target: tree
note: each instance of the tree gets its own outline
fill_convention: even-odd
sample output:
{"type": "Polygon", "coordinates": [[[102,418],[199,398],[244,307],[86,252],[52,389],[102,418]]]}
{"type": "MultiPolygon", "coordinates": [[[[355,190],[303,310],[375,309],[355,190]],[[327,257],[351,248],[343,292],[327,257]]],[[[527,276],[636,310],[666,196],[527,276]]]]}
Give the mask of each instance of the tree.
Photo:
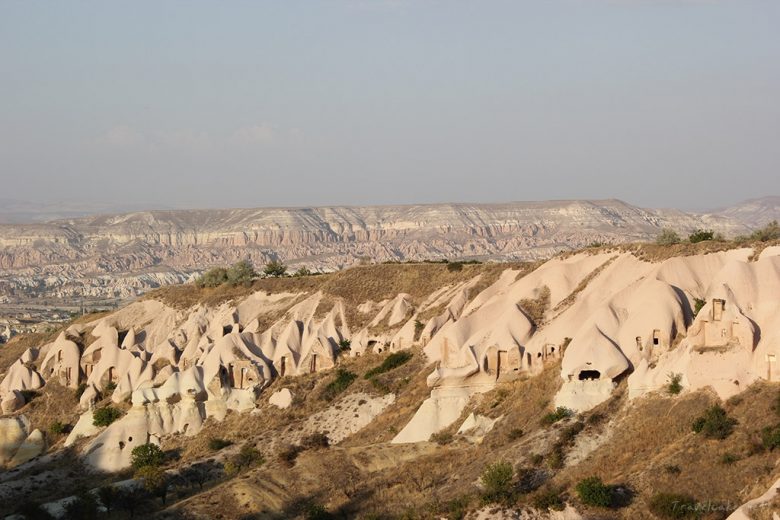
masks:
{"type": "Polygon", "coordinates": [[[122,412],[115,408],[109,406],[105,407],[96,409],[93,413],[93,425],[98,427],[103,426],[108,426],[120,417],[122,416],[122,412]]]}
{"type": "Polygon", "coordinates": [[[754,231],[750,236],[751,239],[755,240],[764,241],[762,242],[773,240],[780,239],[780,226],[777,220],[774,220],[762,228],[754,231]]]}
{"type": "Polygon", "coordinates": [[[671,245],[680,243],[681,240],[679,236],[674,230],[670,229],[665,229],[656,237],[656,243],[659,245],[671,245]]]}
{"type": "Polygon", "coordinates": [[[310,276],[312,273],[307,267],[303,266],[296,271],[294,275],[295,277],[299,277],[310,276]]]}
{"type": "Polygon", "coordinates": [[[694,421],[692,428],[695,433],[701,433],[704,437],[712,439],[725,439],[732,433],[734,428],[737,423],[736,419],[728,417],[726,410],[716,404],[706,410],[705,413],[694,421]]]}
{"type": "Polygon", "coordinates": [[[199,287],[216,287],[228,282],[228,271],[223,267],[217,267],[211,269],[198,278],[195,283],[199,287]]]}
{"type": "Polygon", "coordinates": [[[498,502],[506,500],[511,496],[512,480],[514,476],[514,471],[512,465],[504,460],[487,466],[481,475],[480,480],[484,489],[484,493],[483,497],[486,502],[498,502]]]}
{"type": "Polygon", "coordinates": [[[98,507],[97,502],[94,496],[88,492],[84,491],[78,493],[74,499],[66,503],[64,507],[64,518],[67,520],[96,520],[98,517],[98,507]]]}
{"type": "Polygon", "coordinates": [[[715,239],[715,233],[711,230],[698,229],[689,235],[689,241],[692,243],[696,243],[704,241],[709,241],[715,239]]]}
{"type": "Polygon", "coordinates": [[[149,443],[148,443],[134,447],[131,453],[132,466],[136,469],[140,469],[144,467],[158,467],[163,464],[165,457],[164,453],[156,444],[149,443]]]}
{"type": "Polygon", "coordinates": [[[183,476],[190,484],[197,484],[200,490],[202,490],[205,483],[209,481],[211,476],[211,472],[209,466],[205,463],[196,463],[183,470],[183,476]]]}
{"type": "Polygon", "coordinates": [[[143,486],[146,491],[152,495],[160,498],[164,506],[166,504],[167,494],[170,486],[170,482],[166,473],[160,467],[154,466],[144,466],[137,470],[135,474],[135,478],[143,480],[143,486]]]}
{"type": "Polygon", "coordinates": [[[243,260],[236,263],[229,268],[226,273],[228,283],[235,285],[251,281],[257,277],[257,274],[252,264],[247,260],[243,260]]]}
{"type": "Polygon", "coordinates": [[[282,262],[277,260],[274,260],[268,263],[267,263],[264,269],[264,275],[271,277],[281,277],[286,274],[287,268],[282,262]]]}

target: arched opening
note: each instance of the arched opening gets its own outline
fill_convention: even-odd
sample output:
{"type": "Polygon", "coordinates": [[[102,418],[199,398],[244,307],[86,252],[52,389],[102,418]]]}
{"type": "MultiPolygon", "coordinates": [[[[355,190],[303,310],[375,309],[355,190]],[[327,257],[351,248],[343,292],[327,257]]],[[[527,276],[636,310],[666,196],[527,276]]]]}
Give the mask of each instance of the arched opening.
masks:
{"type": "Polygon", "coordinates": [[[577,378],[582,381],[589,380],[596,380],[600,378],[600,372],[596,370],[581,370],[577,378]]]}

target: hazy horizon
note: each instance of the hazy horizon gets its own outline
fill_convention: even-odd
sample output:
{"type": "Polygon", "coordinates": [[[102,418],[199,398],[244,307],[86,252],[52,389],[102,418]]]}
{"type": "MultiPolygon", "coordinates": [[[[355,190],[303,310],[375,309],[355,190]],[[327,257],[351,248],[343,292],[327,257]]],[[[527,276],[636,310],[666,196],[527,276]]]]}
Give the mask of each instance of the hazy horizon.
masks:
{"type": "Polygon", "coordinates": [[[37,3],[0,1],[0,167],[3,199],[116,208],[200,208],[467,203],[617,198],[640,207],[709,210],[777,193],[780,120],[780,4],[767,0],[552,0],[548,2],[416,2],[401,0],[347,0],[299,3],[230,2],[37,3]]]}

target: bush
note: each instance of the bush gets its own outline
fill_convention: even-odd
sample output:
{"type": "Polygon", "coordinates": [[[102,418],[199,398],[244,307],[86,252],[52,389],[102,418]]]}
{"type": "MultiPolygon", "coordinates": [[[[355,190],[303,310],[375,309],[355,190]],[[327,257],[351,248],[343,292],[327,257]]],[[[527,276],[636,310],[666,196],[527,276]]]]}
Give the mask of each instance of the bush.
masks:
{"type": "Polygon", "coordinates": [[[696,298],[694,298],[694,302],[693,317],[695,318],[704,306],[706,303],[706,301],[702,299],[696,298]]]}
{"type": "Polygon", "coordinates": [[[659,245],[671,245],[680,243],[681,240],[679,236],[674,230],[669,229],[665,229],[656,237],[656,243],[659,245]]]}
{"type": "Polygon", "coordinates": [[[715,233],[711,230],[698,229],[691,233],[688,238],[691,243],[698,243],[704,241],[709,241],[715,239],[715,233]]]}
{"type": "Polygon", "coordinates": [[[265,459],[262,454],[258,451],[252,443],[248,443],[243,445],[240,450],[231,460],[238,470],[238,471],[255,466],[261,465],[265,463],[265,459]]]}
{"type": "Polygon", "coordinates": [[[326,386],[321,395],[321,398],[328,401],[332,400],[352,384],[357,377],[354,373],[340,367],[337,371],[335,379],[326,386]]]}
{"type": "Polygon", "coordinates": [[[252,265],[248,260],[242,260],[232,265],[226,272],[227,282],[234,285],[237,285],[251,281],[257,277],[257,274],[252,265]]]}
{"type": "Polygon", "coordinates": [[[380,365],[369,370],[364,376],[365,379],[370,379],[374,376],[388,372],[408,362],[413,356],[412,352],[404,351],[403,351],[393,353],[386,357],[380,365]]]}
{"type": "Polygon", "coordinates": [[[450,432],[438,432],[430,435],[430,441],[435,443],[439,445],[443,445],[450,444],[454,439],[454,435],[450,432]]]}
{"type": "Polygon", "coordinates": [[[775,426],[768,426],[762,429],[761,435],[762,439],[762,447],[771,451],[777,448],[780,448],[780,424],[775,426]]]}
{"type": "Polygon", "coordinates": [[[548,487],[543,489],[534,497],[533,502],[534,507],[542,511],[554,510],[555,511],[561,511],[565,509],[565,503],[563,498],[561,489],[554,487],[548,487]]]}
{"type": "Polygon", "coordinates": [[[416,319],[414,323],[414,338],[415,340],[419,340],[421,334],[425,327],[425,324],[421,321],[417,319],[416,319]]]}
{"type": "Polygon", "coordinates": [[[515,429],[510,430],[507,435],[509,439],[509,440],[513,441],[519,439],[524,436],[524,432],[522,429],[518,428],[513,428],[515,429]]]}
{"type": "Polygon", "coordinates": [[[659,518],[673,520],[680,519],[695,518],[697,515],[695,499],[689,495],[669,493],[657,493],[650,499],[649,506],[650,511],[659,518]]]}
{"type": "Polygon", "coordinates": [[[49,430],[52,434],[56,435],[60,435],[66,433],[70,430],[70,425],[63,423],[59,421],[55,421],[50,425],[49,430]]]}
{"type": "Polygon", "coordinates": [[[692,426],[693,431],[697,433],[701,433],[704,437],[712,439],[725,439],[733,432],[734,426],[738,423],[735,419],[728,417],[727,413],[722,407],[716,404],[705,411],[705,414],[695,420],[692,426]]]}
{"type": "Polygon", "coordinates": [[[157,467],[161,466],[164,463],[165,455],[158,445],[148,443],[134,447],[131,453],[131,463],[133,468],[138,469],[148,466],[157,467]]]}
{"type": "Polygon", "coordinates": [[[544,416],[541,421],[541,424],[547,426],[551,425],[557,422],[572,416],[574,413],[573,411],[567,408],[563,407],[559,407],[554,411],[549,413],[544,416]]]}
{"type": "Polygon", "coordinates": [[[287,268],[282,262],[275,260],[266,264],[263,271],[266,276],[273,277],[281,277],[286,274],[287,268]]]}
{"type": "Polygon", "coordinates": [[[202,288],[207,287],[216,287],[228,282],[228,272],[226,268],[222,267],[217,267],[209,270],[196,280],[195,283],[197,286],[202,288]]]}
{"type": "Polygon", "coordinates": [[[304,437],[301,441],[301,447],[304,449],[322,449],[330,447],[330,441],[326,434],[322,433],[314,433],[304,437]]]}
{"type": "Polygon", "coordinates": [[[117,387],[116,383],[112,381],[108,381],[103,389],[102,395],[103,394],[106,396],[113,394],[117,387]]]}
{"type": "Polygon", "coordinates": [[[735,463],[739,460],[739,457],[729,452],[727,452],[720,457],[720,463],[724,465],[731,465],[735,463]]]}
{"type": "Polygon", "coordinates": [[[562,447],[560,445],[556,445],[548,454],[546,458],[547,465],[550,469],[555,470],[560,469],[564,467],[564,460],[565,458],[562,447]]]}
{"type": "Polygon", "coordinates": [[[294,445],[287,445],[279,452],[278,456],[279,460],[287,466],[292,467],[295,463],[298,456],[303,450],[300,446],[294,445]]]}
{"type": "Polygon", "coordinates": [[[218,451],[233,444],[233,442],[231,441],[219,438],[210,438],[208,442],[208,446],[210,450],[214,451],[218,451]]]}
{"type": "Polygon", "coordinates": [[[165,505],[168,491],[170,486],[170,481],[166,473],[160,467],[154,466],[143,466],[136,471],[134,478],[139,479],[143,479],[143,488],[149,493],[160,498],[163,505],[165,505]]]}
{"type": "Polygon", "coordinates": [[[566,445],[570,444],[574,441],[576,437],[585,427],[584,423],[582,421],[578,421],[563,429],[560,435],[559,441],[562,445],[566,445]]]}
{"type": "Polygon", "coordinates": [[[548,285],[544,285],[536,290],[535,299],[524,299],[520,300],[519,305],[525,313],[531,320],[533,324],[537,326],[541,324],[544,318],[544,316],[550,304],[550,300],[551,294],[548,285]]]}
{"type": "Polygon", "coordinates": [[[678,373],[668,373],[669,382],[667,385],[667,392],[672,395],[678,395],[682,391],[683,387],[681,383],[682,378],[682,374],[678,373]]]}
{"type": "Polygon", "coordinates": [[[751,239],[765,242],[772,240],[780,239],[780,226],[777,220],[774,220],[762,228],[754,231],[750,236],[751,239]]]}
{"type": "Polygon", "coordinates": [[[115,408],[109,406],[105,407],[96,409],[93,413],[93,425],[98,427],[103,426],[108,426],[120,417],[122,416],[122,412],[115,408]]]}
{"type": "Polygon", "coordinates": [[[461,271],[463,267],[463,263],[461,262],[449,262],[447,265],[447,270],[450,272],[456,272],[461,271]]]}
{"type": "Polygon", "coordinates": [[[602,507],[610,507],[612,504],[612,488],[604,484],[600,478],[594,476],[582,480],[576,485],[575,489],[582,503],[589,506],[602,507]]]}
{"type": "Polygon", "coordinates": [[[351,349],[351,341],[348,339],[342,339],[338,344],[339,348],[339,352],[348,351],[352,350],[351,349]]]}
{"type": "Polygon", "coordinates": [[[301,277],[310,276],[312,273],[309,269],[304,266],[302,267],[301,267],[295,272],[293,276],[296,277],[301,277]]]}
{"type": "Polygon", "coordinates": [[[484,489],[483,498],[484,502],[499,502],[507,500],[511,496],[512,486],[512,480],[514,476],[514,470],[510,463],[502,461],[487,466],[481,475],[480,480],[484,489]]]}

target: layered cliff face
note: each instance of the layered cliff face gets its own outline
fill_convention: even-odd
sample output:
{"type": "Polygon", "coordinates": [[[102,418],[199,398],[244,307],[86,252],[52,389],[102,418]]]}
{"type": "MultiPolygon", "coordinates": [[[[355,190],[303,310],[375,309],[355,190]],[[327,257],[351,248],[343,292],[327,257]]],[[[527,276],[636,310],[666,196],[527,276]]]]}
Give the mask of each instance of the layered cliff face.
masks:
{"type": "Polygon", "coordinates": [[[544,258],[557,251],[578,248],[594,242],[615,243],[650,239],[667,226],[684,233],[697,228],[710,228],[728,235],[747,232],[747,225],[715,215],[698,216],[674,210],[645,210],[616,200],[600,201],[564,201],[497,204],[454,204],[402,206],[156,211],[90,217],[40,224],[0,226],[0,292],[13,295],[129,297],[161,284],[184,281],[191,274],[213,265],[224,265],[247,257],[258,266],[278,257],[292,266],[305,265],[311,269],[330,271],[365,261],[413,260],[462,257],[500,260],[544,258]]]}

